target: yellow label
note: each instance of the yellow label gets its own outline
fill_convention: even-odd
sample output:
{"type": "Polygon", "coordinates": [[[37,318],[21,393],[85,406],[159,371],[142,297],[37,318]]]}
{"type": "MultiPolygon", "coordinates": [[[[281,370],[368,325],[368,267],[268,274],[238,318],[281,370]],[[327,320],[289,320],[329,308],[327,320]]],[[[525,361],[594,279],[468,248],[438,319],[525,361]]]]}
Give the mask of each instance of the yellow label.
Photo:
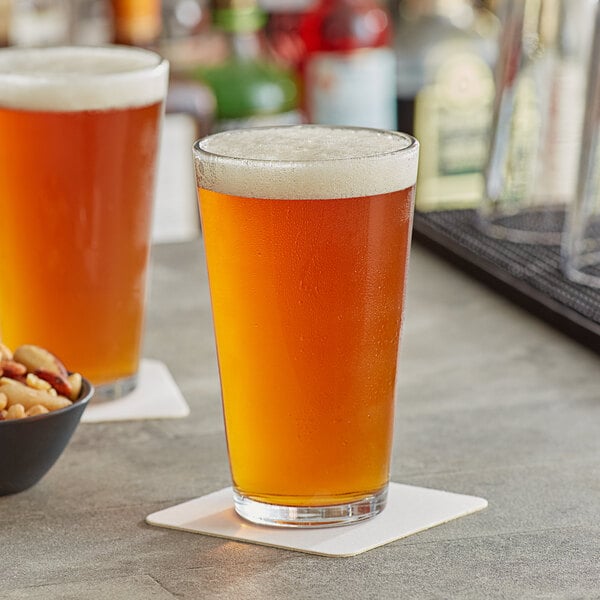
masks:
{"type": "Polygon", "coordinates": [[[417,209],[424,211],[475,207],[480,201],[484,187],[484,168],[487,161],[494,92],[493,76],[489,67],[481,58],[469,52],[451,54],[447,60],[441,63],[431,84],[424,86],[417,96],[415,102],[415,135],[421,144],[420,162],[416,204],[417,209]]]}

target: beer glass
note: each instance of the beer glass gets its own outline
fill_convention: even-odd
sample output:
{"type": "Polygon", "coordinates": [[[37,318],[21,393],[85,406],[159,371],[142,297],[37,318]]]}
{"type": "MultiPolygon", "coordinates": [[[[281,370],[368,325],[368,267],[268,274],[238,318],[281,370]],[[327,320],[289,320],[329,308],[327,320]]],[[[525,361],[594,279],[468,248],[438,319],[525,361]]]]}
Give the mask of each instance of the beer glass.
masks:
{"type": "Polygon", "coordinates": [[[600,73],[600,4],[596,10],[593,44],[588,74],[588,81],[578,178],[575,198],[568,210],[561,248],[562,268],[566,277],[574,282],[600,289],[600,73]]]}
{"type": "Polygon", "coordinates": [[[94,381],[98,397],[113,398],[132,390],[135,385],[140,353],[156,159],[163,100],[167,91],[168,63],[155,53],[139,49],[116,47],[94,47],[15,48],[0,50],[0,333],[3,342],[13,348],[27,342],[48,348],[70,367],[94,381]]]}
{"type": "Polygon", "coordinates": [[[574,196],[584,103],[586,66],[588,61],[595,0],[507,0],[504,5],[504,18],[496,76],[496,92],[493,131],[487,165],[485,192],[478,211],[478,223],[483,231],[496,238],[523,243],[556,245],[560,243],[566,208],[574,196]]]}
{"type": "Polygon", "coordinates": [[[374,516],[385,507],[392,445],[396,367],[402,317],[418,155],[418,142],[405,134],[369,129],[302,125],[229,131],[205,138],[194,145],[196,173],[217,348],[226,431],[236,512],[252,522],[284,526],[320,526],[350,523],[374,516]]]}

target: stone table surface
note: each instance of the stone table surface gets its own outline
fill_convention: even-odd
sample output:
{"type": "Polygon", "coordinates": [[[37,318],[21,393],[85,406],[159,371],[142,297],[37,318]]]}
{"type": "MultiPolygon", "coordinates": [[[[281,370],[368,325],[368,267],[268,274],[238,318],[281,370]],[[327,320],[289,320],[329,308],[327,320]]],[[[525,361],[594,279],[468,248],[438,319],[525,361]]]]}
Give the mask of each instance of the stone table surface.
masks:
{"type": "Polygon", "coordinates": [[[229,480],[207,285],[200,240],[154,247],[144,356],[166,362],[191,407],[191,415],[184,419],[80,425],[66,451],[44,479],[27,492],[0,498],[0,598],[8,600],[39,598],[207,599],[474,598],[600,598],[600,358],[416,245],[413,251],[408,289],[408,304],[401,352],[392,479],[399,482],[481,496],[490,502],[485,510],[351,558],[326,558],[147,526],[143,520],[149,513],[228,486],[229,480]]]}

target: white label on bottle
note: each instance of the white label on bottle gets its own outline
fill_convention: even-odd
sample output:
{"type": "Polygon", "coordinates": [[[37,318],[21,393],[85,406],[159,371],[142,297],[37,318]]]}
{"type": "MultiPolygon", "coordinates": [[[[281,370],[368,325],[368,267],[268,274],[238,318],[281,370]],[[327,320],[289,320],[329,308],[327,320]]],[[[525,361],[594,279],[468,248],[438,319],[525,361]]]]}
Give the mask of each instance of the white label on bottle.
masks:
{"type": "Polygon", "coordinates": [[[390,48],[359,49],[350,53],[316,53],[308,61],[306,72],[306,88],[309,117],[312,123],[371,127],[396,130],[396,80],[395,55],[390,48]]]}

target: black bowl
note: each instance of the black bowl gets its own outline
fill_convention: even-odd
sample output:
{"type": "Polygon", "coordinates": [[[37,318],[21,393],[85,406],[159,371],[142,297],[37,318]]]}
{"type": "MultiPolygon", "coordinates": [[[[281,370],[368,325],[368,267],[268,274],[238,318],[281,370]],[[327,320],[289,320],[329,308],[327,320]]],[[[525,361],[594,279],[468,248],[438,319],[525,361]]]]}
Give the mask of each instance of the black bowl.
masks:
{"type": "Polygon", "coordinates": [[[83,378],[80,398],[67,407],[36,416],[4,421],[0,421],[0,496],[16,493],[27,489],[34,485],[50,470],[69,442],[94,391],[90,382],[83,378]]]}

